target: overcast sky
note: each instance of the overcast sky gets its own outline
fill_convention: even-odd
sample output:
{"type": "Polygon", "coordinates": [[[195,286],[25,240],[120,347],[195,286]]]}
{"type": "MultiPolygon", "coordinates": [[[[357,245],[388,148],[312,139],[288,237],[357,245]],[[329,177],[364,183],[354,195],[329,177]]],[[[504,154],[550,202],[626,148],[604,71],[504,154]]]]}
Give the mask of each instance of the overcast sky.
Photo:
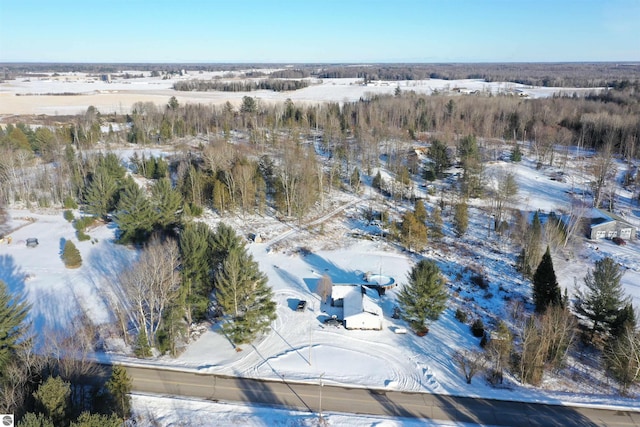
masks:
{"type": "Polygon", "coordinates": [[[640,0],[285,0],[93,0],[0,0],[0,62],[382,62],[487,62],[640,61],[640,0]]]}

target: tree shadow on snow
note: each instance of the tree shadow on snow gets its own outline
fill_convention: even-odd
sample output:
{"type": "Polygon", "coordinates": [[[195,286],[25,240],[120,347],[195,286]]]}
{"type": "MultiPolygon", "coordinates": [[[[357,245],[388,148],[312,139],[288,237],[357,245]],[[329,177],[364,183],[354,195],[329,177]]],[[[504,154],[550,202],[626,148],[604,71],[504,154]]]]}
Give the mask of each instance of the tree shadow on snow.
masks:
{"type": "Polygon", "coordinates": [[[306,293],[311,292],[309,288],[304,286],[307,282],[301,282],[299,278],[290,273],[284,268],[277,268],[275,270],[282,280],[293,288],[297,288],[306,293]]]}
{"type": "Polygon", "coordinates": [[[331,279],[333,283],[364,283],[363,279],[362,272],[358,270],[345,270],[335,264],[316,254],[312,253],[304,256],[303,259],[308,265],[312,267],[312,273],[318,277],[318,279],[326,273],[331,279]]]}

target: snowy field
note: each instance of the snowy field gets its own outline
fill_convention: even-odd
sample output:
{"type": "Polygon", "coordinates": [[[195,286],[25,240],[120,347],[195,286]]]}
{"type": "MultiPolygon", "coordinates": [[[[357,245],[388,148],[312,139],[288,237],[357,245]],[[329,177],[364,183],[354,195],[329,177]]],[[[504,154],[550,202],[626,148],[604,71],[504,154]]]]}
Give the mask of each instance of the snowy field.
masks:
{"type": "MultiPolygon", "coordinates": [[[[85,112],[89,106],[94,106],[103,114],[128,114],[135,102],[150,102],[164,106],[172,95],[181,103],[223,104],[228,101],[238,106],[244,96],[250,96],[265,102],[283,102],[287,99],[300,103],[335,102],[352,102],[368,95],[393,94],[396,88],[432,95],[434,91],[468,93],[477,91],[495,94],[504,93],[533,98],[546,97],[561,93],[570,94],[584,92],[588,89],[538,87],[506,82],[488,82],[476,79],[456,80],[442,80],[438,79],[399,81],[373,81],[366,85],[362,85],[362,79],[348,78],[320,80],[309,78],[309,86],[295,91],[277,92],[264,90],[248,92],[179,92],[172,89],[174,83],[191,79],[210,80],[214,77],[220,78],[220,72],[195,73],[164,79],[160,77],[151,77],[147,71],[144,78],[115,79],[109,84],[98,77],[82,73],[62,73],[58,76],[36,77],[22,77],[0,83],[0,114],[76,114],[85,112]]],[[[143,71],[128,71],[133,75],[140,75],[143,71]]],[[[258,70],[266,72],[275,70],[258,70]]]]}

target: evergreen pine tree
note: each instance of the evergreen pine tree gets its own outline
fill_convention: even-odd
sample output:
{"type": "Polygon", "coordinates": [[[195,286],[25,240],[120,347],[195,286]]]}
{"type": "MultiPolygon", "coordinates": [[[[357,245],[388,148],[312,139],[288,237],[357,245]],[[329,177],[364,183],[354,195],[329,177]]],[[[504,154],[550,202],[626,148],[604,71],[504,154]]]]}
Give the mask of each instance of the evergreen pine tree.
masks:
{"type": "Polygon", "coordinates": [[[427,242],[427,230],[426,225],[422,222],[418,221],[414,213],[412,212],[407,212],[403,217],[400,233],[401,242],[410,250],[413,250],[418,252],[422,251],[427,242]]]}
{"type": "Polygon", "coordinates": [[[115,205],[115,196],[118,188],[116,180],[110,175],[107,169],[103,168],[98,168],[91,178],[85,190],[84,198],[86,205],[86,212],[99,217],[105,218],[110,211],[114,209],[115,205]]]}
{"type": "Polygon", "coordinates": [[[408,283],[403,287],[398,296],[398,300],[403,319],[409,322],[414,330],[419,331],[423,329],[427,320],[437,320],[446,307],[448,295],[445,285],[445,281],[438,267],[434,261],[428,260],[421,260],[414,267],[408,275],[408,283]]]}
{"type": "Polygon", "coordinates": [[[466,233],[468,226],[468,205],[464,202],[457,203],[454,208],[454,216],[453,223],[455,232],[458,238],[462,236],[466,233]]]}
{"type": "Polygon", "coordinates": [[[357,193],[358,193],[360,189],[360,183],[361,185],[360,177],[360,173],[359,168],[355,167],[350,177],[350,185],[356,194],[357,193]]]}
{"type": "Polygon", "coordinates": [[[612,258],[607,257],[601,260],[596,261],[594,269],[587,274],[584,280],[585,290],[577,290],[575,308],[576,312],[590,320],[592,324],[590,335],[592,341],[596,332],[609,332],[614,324],[619,313],[624,307],[625,303],[625,299],[622,288],[621,281],[623,273],[619,266],[612,258]]]}
{"type": "Polygon", "coordinates": [[[432,212],[429,219],[429,234],[435,239],[440,239],[443,235],[442,229],[443,225],[443,219],[442,221],[441,211],[439,207],[435,207],[432,212]]]}
{"type": "Polygon", "coordinates": [[[210,234],[210,240],[209,244],[211,248],[212,252],[211,264],[215,270],[221,267],[222,263],[232,251],[243,248],[244,246],[242,240],[235,232],[233,228],[221,222],[217,227],[215,233],[210,234]]]}
{"type": "Polygon", "coordinates": [[[481,156],[476,137],[472,135],[459,139],[457,148],[458,154],[462,163],[463,173],[461,182],[462,186],[462,190],[466,197],[480,197],[483,191],[482,172],[483,166],[481,160],[481,156]]]}
{"type": "Polygon", "coordinates": [[[17,427],[55,427],[55,426],[52,420],[42,413],[37,413],[29,412],[25,414],[17,424],[17,427]]]}
{"type": "Polygon", "coordinates": [[[0,379],[4,378],[6,365],[15,357],[15,352],[21,341],[25,338],[26,326],[23,322],[27,316],[30,307],[19,297],[11,295],[5,283],[0,279],[0,379]]]}
{"type": "Polygon", "coordinates": [[[185,309],[185,316],[189,325],[194,320],[201,320],[205,317],[208,306],[210,293],[214,289],[210,273],[210,252],[209,242],[213,235],[208,225],[200,222],[194,223],[189,221],[180,235],[179,244],[182,262],[181,267],[182,281],[180,291],[180,300],[185,309]]]}
{"type": "Polygon", "coordinates": [[[157,226],[162,230],[168,230],[177,225],[180,221],[180,217],[182,209],[182,196],[176,190],[171,187],[171,181],[167,178],[162,178],[156,182],[152,189],[152,204],[155,210],[157,217],[156,216],[157,226]]]}
{"type": "Polygon", "coordinates": [[[132,386],[132,380],[128,375],[125,368],[120,365],[114,365],[111,376],[106,385],[107,390],[110,392],[116,407],[117,414],[123,419],[129,418],[131,407],[130,393],[132,386]]]}
{"type": "Polygon", "coordinates": [[[122,243],[142,243],[148,238],[153,228],[157,221],[157,215],[148,199],[141,188],[131,179],[126,182],[124,187],[120,194],[120,198],[115,216],[115,221],[120,229],[121,233],[119,240],[122,243]]]}
{"type": "Polygon", "coordinates": [[[382,190],[384,183],[384,181],[379,170],[378,171],[372,181],[372,187],[378,190],[382,190]]]}
{"type": "Polygon", "coordinates": [[[631,302],[627,302],[627,303],[618,313],[614,321],[611,325],[611,334],[612,338],[616,339],[622,336],[625,332],[627,327],[636,328],[637,321],[634,308],[631,302]]]}
{"type": "Polygon", "coordinates": [[[562,301],[560,288],[557,281],[548,245],[545,253],[533,276],[533,295],[537,313],[544,313],[549,305],[557,306],[561,305],[562,301]]]}
{"type": "Polygon", "coordinates": [[[276,306],[271,288],[267,286],[267,277],[258,269],[258,265],[247,252],[245,248],[241,246],[230,251],[223,262],[222,267],[215,277],[216,293],[216,299],[223,311],[228,317],[227,321],[223,326],[223,330],[235,344],[239,344],[251,341],[260,333],[266,330],[271,322],[276,318],[276,306]]]}
{"type": "Polygon", "coordinates": [[[414,215],[416,220],[424,224],[426,223],[427,219],[427,213],[426,209],[422,200],[416,200],[414,207],[414,215]]]}
{"type": "Polygon", "coordinates": [[[49,377],[33,394],[40,409],[42,409],[45,415],[51,419],[55,425],[62,425],[63,421],[67,418],[67,413],[70,399],[71,391],[70,383],[64,381],[59,377],[49,377]]]}
{"type": "MultiPolygon", "coordinates": [[[[122,420],[115,414],[110,414],[108,415],[96,413],[91,413],[86,411],[81,413],[77,420],[70,423],[70,427],[120,427],[123,425],[122,420]]],[[[43,426],[37,426],[40,427],[45,427],[43,426]]]]}
{"type": "Polygon", "coordinates": [[[451,163],[447,151],[447,146],[443,143],[436,139],[431,142],[431,146],[428,152],[429,157],[432,161],[432,173],[434,178],[442,178],[444,175],[444,170],[448,168],[451,163]]]}
{"type": "Polygon", "coordinates": [[[145,327],[141,327],[139,332],[137,336],[134,351],[135,355],[140,358],[147,358],[152,356],[151,348],[145,327]]]}
{"type": "Polygon", "coordinates": [[[516,142],[510,156],[512,162],[520,162],[522,159],[522,153],[519,146],[516,142]]]}
{"type": "Polygon", "coordinates": [[[66,267],[72,269],[81,267],[82,261],[81,254],[72,241],[66,239],[64,246],[62,255],[62,259],[66,267]]]}

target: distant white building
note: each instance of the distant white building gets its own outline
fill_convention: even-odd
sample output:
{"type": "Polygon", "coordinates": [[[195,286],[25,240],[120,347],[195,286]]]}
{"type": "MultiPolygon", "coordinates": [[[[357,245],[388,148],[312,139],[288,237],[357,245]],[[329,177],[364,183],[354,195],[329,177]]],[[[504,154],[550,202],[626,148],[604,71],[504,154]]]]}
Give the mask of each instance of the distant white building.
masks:
{"type": "Polygon", "coordinates": [[[631,239],[635,238],[636,231],[633,225],[630,224],[613,213],[604,211],[600,209],[593,208],[591,214],[591,220],[589,232],[589,238],[593,240],[604,238],[610,239],[614,237],[631,240],[631,239]]]}
{"type": "Polygon", "coordinates": [[[375,299],[378,292],[361,285],[346,285],[334,284],[332,291],[332,306],[343,307],[343,324],[346,329],[381,330],[382,326],[383,313],[381,308],[377,303],[375,299]]]}

